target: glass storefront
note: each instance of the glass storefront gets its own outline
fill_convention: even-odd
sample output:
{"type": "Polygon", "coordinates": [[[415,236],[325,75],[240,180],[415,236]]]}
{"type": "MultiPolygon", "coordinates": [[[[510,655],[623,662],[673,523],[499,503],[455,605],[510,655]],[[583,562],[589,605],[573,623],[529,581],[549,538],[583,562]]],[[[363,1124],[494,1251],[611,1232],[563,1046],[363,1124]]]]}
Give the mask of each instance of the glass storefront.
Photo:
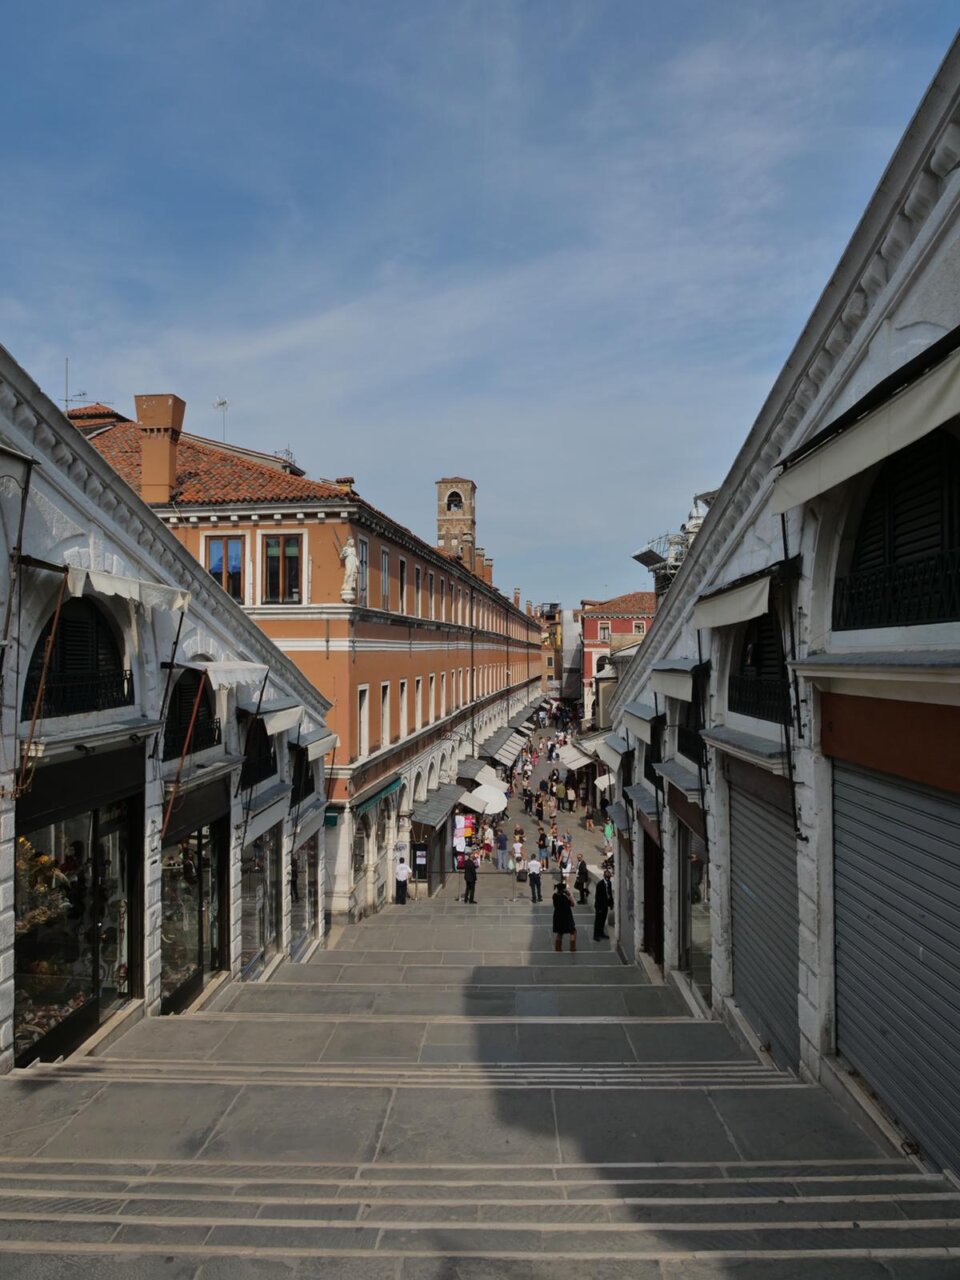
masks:
{"type": "Polygon", "coordinates": [[[710,887],[709,862],[705,843],[682,822],[678,822],[679,892],[680,911],[679,930],[679,951],[680,969],[688,972],[691,980],[709,1005],[712,997],[711,965],[712,961],[712,942],[710,920],[710,887]]]}
{"type": "Polygon", "coordinates": [[[39,1057],[49,1059],[70,1051],[131,997],[139,955],[140,811],[139,797],[120,800],[58,820],[50,820],[18,834],[15,857],[15,1056],[19,1066],[39,1057]]]}
{"type": "Polygon", "coordinates": [[[295,955],[306,947],[317,935],[319,915],[319,835],[315,833],[299,845],[292,855],[290,874],[291,912],[291,954],[295,955]]]}
{"type": "Polygon", "coordinates": [[[281,884],[282,824],[277,824],[243,848],[241,864],[241,968],[244,977],[254,977],[278,950],[282,904],[281,884]]]}
{"type": "Polygon", "coordinates": [[[223,967],[222,904],[224,898],[225,852],[228,836],[227,823],[222,820],[183,835],[163,847],[161,863],[161,1009],[164,1013],[176,1011],[185,1006],[202,987],[205,976],[223,967]]]}

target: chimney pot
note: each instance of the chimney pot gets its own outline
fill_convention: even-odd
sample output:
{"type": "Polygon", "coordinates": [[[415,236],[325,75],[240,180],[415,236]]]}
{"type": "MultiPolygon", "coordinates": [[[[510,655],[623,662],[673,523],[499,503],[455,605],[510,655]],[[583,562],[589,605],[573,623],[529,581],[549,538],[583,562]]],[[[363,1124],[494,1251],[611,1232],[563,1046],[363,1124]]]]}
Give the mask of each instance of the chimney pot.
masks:
{"type": "Polygon", "coordinates": [[[335,478],[335,485],[345,492],[351,492],[353,489],[355,477],[351,476],[343,476],[335,478]]]}
{"type": "Polygon", "coordinates": [[[135,403],[138,424],[143,428],[152,429],[165,429],[181,433],[186,406],[184,400],[175,395],[135,395],[135,403]]]}
{"type": "Polygon", "coordinates": [[[520,609],[521,599],[521,587],[515,587],[513,593],[513,603],[516,608],[520,609]]]}

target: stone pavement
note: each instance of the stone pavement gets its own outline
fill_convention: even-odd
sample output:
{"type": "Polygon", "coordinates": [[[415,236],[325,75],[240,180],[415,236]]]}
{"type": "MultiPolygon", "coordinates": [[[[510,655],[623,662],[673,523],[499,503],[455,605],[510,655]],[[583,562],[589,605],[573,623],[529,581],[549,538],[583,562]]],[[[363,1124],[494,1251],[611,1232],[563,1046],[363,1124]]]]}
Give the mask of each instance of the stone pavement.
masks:
{"type": "Polygon", "coordinates": [[[101,1055],[19,1072],[0,1081],[0,1276],[5,1280],[93,1279],[264,1280],[666,1280],[955,1280],[960,1274],[960,1192],[891,1147],[879,1132],[840,1109],[825,1093],[761,1064],[718,1024],[697,1020],[674,989],[620,963],[608,944],[592,944],[590,909],[579,909],[581,944],[576,954],[554,952],[549,903],[534,907],[509,876],[484,871],[474,906],[456,901],[454,883],[435,900],[399,906],[344,930],[306,964],[284,964],[266,984],[230,984],[200,1013],[141,1022],[101,1055]]]}

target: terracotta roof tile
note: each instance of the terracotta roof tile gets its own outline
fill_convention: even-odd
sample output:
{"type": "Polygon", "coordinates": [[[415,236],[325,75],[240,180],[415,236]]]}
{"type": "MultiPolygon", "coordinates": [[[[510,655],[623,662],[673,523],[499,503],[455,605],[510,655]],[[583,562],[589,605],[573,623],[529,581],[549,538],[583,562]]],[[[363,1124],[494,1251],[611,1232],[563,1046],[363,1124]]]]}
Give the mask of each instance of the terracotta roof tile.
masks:
{"type": "MultiPolygon", "coordinates": [[[[173,501],[182,505],[213,506],[232,503],[291,502],[344,497],[343,490],[330,483],[310,480],[217,448],[215,443],[206,443],[185,435],[180,438],[177,450],[177,485],[173,501]]],[[[141,492],[141,433],[136,423],[122,422],[92,437],[91,443],[134,490],[141,492]]]]}
{"type": "Polygon", "coordinates": [[[584,612],[597,613],[603,613],[634,614],[638,616],[653,616],[656,611],[656,592],[643,591],[630,593],[603,601],[591,602],[584,602],[585,607],[584,612]]]}

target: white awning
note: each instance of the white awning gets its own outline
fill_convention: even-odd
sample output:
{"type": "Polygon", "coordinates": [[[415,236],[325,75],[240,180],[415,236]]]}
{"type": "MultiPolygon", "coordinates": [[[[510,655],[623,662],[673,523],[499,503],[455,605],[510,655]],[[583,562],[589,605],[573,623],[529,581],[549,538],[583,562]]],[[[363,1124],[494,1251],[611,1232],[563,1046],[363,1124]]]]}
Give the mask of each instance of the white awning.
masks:
{"type": "Polygon", "coordinates": [[[648,744],[652,741],[651,722],[657,715],[655,707],[640,703],[634,702],[625,705],[622,712],[623,724],[628,729],[641,741],[648,744]]]}
{"type": "Polygon", "coordinates": [[[668,659],[655,664],[651,672],[650,683],[652,690],[665,696],[688,702],[692,701],[693,691],[693,674],[699,663],[697,659],[668,659]]]}
{"type": "Polygon", "coordinates": [[[957,352],[850,427],[785,469],[774,481],[771,503],[772,513],[780,514],[832,488],[921,439],[960,413],[960,352],[957,352]]]}
{"type": "Polygon", "coordinates": [[[594,784],[597,789],[601,791],[606,791],[614,784],[614,776],[608,773],[597,777],[594,784]]]}
{"type": "Polygon", "coordinates": [[[629,750],[628,744],[623,739],[611,734],[595,746],[596,753],[606,766],[614,771],[619,768],[622,755],[629,750]]]}
{"type": "Polygon", "coordinates": [[[492,815],[501,813],[507,808],[507,800],[505,794],[497,788],[486,785],[481,785],[471,792],[464,792],[462,803],[477,812],[486,815],[492,815]]]}
{"type": "Polygon", "coordinates": [[[486,786],[495,788],[505,793],[509,787],[509,783],[501,779],[490,766],[485,765],[477,772],[476,781],[480,784],[486,786]]]}
{"type": "Polygon", "coordinates": [[[569,769],[575,771],[593,764],[592,758],[584,754],[571,744],[566,744],[559,749],[559,761],[569,769]]]}
{"type": "Polygon", "coordinates": [[[264,704],[258,708],[256,698],[244,698],[238,699],[238,705],[241,710],[261,718],[268,734],[272,736],[294,728],[299,724],[304,712],[303,706],[295,702],[264,704]]]}
{"type": "Polygon", "coordinates": [[[719,590],[701,598],[694,608],[693,621],[696,628],[716,628],[738,624],[762,615],[768,611],[771,579],[768,574],[743,585],[719,590]]]}
{"type": "Polygon", "coordinates": [[[186,612],[190,602],[190,593],[180,588],[106,572],[67,566],[67,588],[70,596],[77,597],[82,595],[87,584],[98,594],[123,598],[147,607],[155,607],[173,611],[186,612]]]}
{"type": "Polygon", "coordinates": [[[268,670],[267,665],[253,662],[239,661],[208,662],[200,660],[192,660],[179,662],[180,667],[205,673],[214,689],[232,688],[241,685],[258,686],[262,684],[268,670]]]}
{"type": "Polygon", "coordinates": [[[338,735],[328,730],[324,729],[301,739],[300,746],[306,750],[308,760],[312,762],[335,750],[339,743],[338,735]]]}

